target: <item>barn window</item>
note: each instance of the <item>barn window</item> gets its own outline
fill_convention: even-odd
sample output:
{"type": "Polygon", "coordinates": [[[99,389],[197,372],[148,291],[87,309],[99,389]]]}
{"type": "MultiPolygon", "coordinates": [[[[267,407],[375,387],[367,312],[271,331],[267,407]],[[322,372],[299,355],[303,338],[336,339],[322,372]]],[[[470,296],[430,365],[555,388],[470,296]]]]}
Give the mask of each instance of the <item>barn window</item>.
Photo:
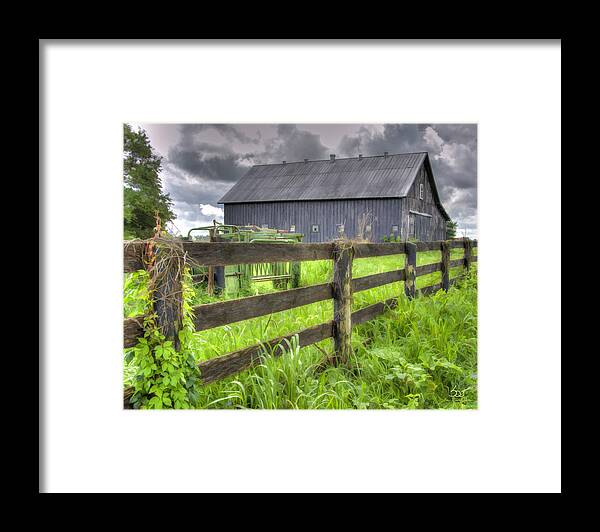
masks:
{"type": "Polygon", "coordinates": [[[392,232],[394,233],[398,233],[399,230],[399,226],[397,225],[392,225],[392,232]]]}
{"type": "Polygon", "coordinates": [[[290,224],[290,232],[294,232],[296,231],[296,227],[293,223],[291,226],[290,224]]]}
{"type": "Polygon", "coordinates": [[[340,234],[344,233],[344,224],[337,224],[337,232],[340,234]]]}
{"type": "Polygon", "coordinates": [[[424,196],[424,186],[425,185],[421,184],[419,186],[419,199],[421,199],[422,200],[424,196]]]}
{"type": "Polygon", "coordinates": [[[319,225],[317,224],[313,224],[311,230],[314,233],[318,233],[319,231],[319,225]]]}
{"type": "Polygon", "coordinates": [[[265,229],[269,228],[268,227],[268,224],[262,224],[261,227],[265,229]]]}

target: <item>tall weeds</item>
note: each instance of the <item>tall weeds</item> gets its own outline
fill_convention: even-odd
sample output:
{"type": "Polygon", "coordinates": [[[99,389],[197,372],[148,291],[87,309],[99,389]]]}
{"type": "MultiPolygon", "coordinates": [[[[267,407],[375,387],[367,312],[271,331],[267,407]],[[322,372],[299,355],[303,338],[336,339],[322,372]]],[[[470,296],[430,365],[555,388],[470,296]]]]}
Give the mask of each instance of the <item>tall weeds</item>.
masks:
{"type": "MultiPolygon", "coordinates": [[[[332,341],[328,339],[316,345],[300,349],[296,338],[292,338],[287,354],[278,358],[266,356],[261,366],[200,388],[196,408],[324,409],[339,408],[362,409],[460,409],[477,407],[477,290],[476,267],[474,263],[471,274],[445,292],[409,300],[403,296],[398,298],[398,306],[379,317],[353,329],[353,357],[348,367],[331,367],[321,371],[315,371],[325,352],[332,353],[332,341]]],[[[193,334],[193,348],[198,360],[204,360],[332,319],[332,301],[326,301],[271,315],[193,334]]],[[[390,256],[374,260],[358,259],[354,265],[354,275],[359,276],[400,268],[404,265],[402,256],[390,256]]],[[[396,283],[355,294],[354,309],[402,294],[402,283],[396,283]]],[[[302,285],[331,281],[331,261],[303,262],[302,285]]],[[[126,314],[134,315],[141,308],[135,303],[136,295],[143,292],[143,277],[137,276],[127,280],[126,314]]],[[[418,264],[440,261],[438,252],[418,254],[418,264]]],[[[439,272],[418,279],[417,287],[439,282],[439,272]]],[[[199,290],[197,303],[206,302],[206,297],[199,290]]],[[[125,383],[133,372],[126,365],[125,383]]],[[[452,278],[461,271],[457,269],[450,272],[452,278]]]]}

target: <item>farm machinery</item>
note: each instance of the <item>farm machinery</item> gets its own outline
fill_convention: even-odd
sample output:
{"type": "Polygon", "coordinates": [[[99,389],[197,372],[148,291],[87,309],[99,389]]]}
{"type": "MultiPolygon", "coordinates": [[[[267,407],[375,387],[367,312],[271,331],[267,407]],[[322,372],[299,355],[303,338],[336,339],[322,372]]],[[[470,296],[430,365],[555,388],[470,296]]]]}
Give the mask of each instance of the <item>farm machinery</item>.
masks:
{"type": "MultiPolygon", "coordinates": [[[[193,268],[192,274],[195,281],[206,281],[209,295],[215,292],[237,293],[248,290],[253,283],[264,282],[272,282],[274,287],[282,289],[299,287],[301,268],[301,262],[279,262],[277,263],[265,263],[193,268]]],[[[303,234],[283,230],[260,227],[253,225],[240,226],[220,223],[213,221],[213,225],[191,228],[184,239],[190,241],[196,240],[192,233],[201,231],[208,232],[210,242],[256,243],[261,242],[294,244],[302,242],[303,234]]],[[[206,241],[206,236],[199,238],[206,241]]]]}

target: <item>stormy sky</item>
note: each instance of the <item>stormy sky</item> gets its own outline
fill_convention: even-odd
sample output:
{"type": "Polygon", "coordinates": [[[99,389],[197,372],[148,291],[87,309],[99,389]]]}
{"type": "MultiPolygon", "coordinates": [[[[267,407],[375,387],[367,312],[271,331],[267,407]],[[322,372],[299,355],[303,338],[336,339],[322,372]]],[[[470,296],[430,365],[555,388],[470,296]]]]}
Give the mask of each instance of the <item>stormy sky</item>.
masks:
{"type": "Polygon", "coordinates": [[[145,129],[155,150],[164,157],[162,175],[163,184],[174,204],[175,228],[184,234],[192,227],[223,220],[222,206],[217,204],[218,199],[254,164],[260,164],[301,161],[305,159],[327,159],[333,152],[338,157],[355,157],[360,153],[364,156],[425,151],[429,153],[442,202],[452,219],[458,222],[459,234],[477,238],[477,124],[392,124],[374,125],[352,124],[131,124],[145,129]]]}

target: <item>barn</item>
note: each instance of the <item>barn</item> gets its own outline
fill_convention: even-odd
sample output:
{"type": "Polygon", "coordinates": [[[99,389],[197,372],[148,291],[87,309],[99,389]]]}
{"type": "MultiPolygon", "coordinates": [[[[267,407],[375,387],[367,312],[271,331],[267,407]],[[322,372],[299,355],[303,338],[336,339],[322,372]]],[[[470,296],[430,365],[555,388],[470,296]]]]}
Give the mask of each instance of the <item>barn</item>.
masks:
{"type": "Polygon", "coordinates": [[[396,154],[386,153],[382,155],[339,158],[332,154],[329,160],[310,160],[253,166],[218,202],[224,206],[224,224],[254,225],[303,233],[305,242],[327,242],[343,236],[350,238],[366,238],[377,243],[390,234],[403,240],[414,239],[425,241],[446,239],[446,224],[450,219],[441,203],[427,152],[396,154]]]}

